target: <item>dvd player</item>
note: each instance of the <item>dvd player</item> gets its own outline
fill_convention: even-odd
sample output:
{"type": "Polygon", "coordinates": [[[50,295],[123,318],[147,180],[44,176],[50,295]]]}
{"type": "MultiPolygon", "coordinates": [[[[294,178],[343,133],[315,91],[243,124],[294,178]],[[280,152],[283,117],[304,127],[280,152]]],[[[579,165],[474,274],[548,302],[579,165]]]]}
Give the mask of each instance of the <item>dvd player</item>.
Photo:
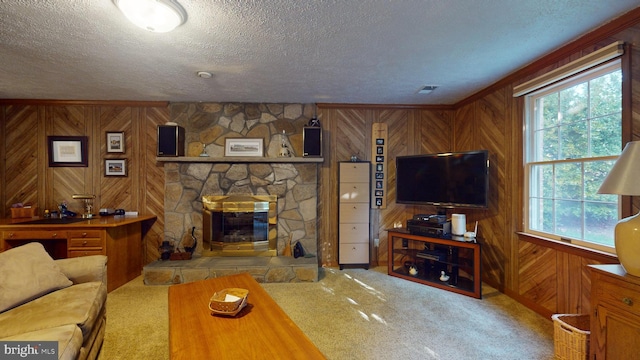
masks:
{"type": "Polygon", "coordinates": [[[409,233],[414,235],[429,236],[436,236],[440,237],[445,236],[450,234],[451,230],[451,222],[447,221],[440,223],[435,223],[428,221],[411,219],[407,221],[407,229],[409,233]]]}

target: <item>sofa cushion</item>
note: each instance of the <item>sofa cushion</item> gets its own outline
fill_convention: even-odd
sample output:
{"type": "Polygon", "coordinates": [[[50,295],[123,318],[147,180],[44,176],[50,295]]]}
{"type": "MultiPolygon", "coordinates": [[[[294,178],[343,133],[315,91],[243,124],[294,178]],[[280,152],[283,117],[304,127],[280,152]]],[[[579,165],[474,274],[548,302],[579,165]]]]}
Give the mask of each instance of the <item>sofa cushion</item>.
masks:
{"type": "Polygon", "coordinates": [[[70,286],[72,282],[63,274],[58,266],[40,243],[32,242],[0,253],[0,312],[11,308],[53,291],[70,286]]]}
{"type": "Polygon", "coordinates": [[[53,292],[0,314],[0,338],[11,336],[18,334],[71,324],[79,326],[82,332],[83,340],[87,338],[95,325],[101,311],[106,302],[107,293],[105,284],[101,282],[90,282],[75,285],[53,292]]]}
{"type": "Polygon", "coordinates": [[[4,338],[0,338],[0,341],[31,341],[35,342],[40,341],[58,341],[58,347],[57,352],[59,360],[65,359],[77,359],[83,343],[83,338],[81,330],[75,325],[66,325],[63,326],[35,331],[4,338]]]}

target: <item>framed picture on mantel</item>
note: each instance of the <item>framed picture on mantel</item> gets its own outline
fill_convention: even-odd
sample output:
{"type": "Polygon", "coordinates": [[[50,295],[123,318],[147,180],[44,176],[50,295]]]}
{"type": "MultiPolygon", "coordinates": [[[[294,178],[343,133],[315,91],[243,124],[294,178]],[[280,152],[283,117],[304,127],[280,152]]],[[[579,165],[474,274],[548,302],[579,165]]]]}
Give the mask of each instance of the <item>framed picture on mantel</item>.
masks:
{"type": "Polygon", "coordinates": [[[241,156],[262,157],[264,148],[263,144],[264,142],[262,138],[225,138],[225,156],[241,156]]]}
{"type": "Polygon", "coordinates": [[[84,136],[48,136],[49,167],[88,167],[88,144],[88,137],[84,136]]]}

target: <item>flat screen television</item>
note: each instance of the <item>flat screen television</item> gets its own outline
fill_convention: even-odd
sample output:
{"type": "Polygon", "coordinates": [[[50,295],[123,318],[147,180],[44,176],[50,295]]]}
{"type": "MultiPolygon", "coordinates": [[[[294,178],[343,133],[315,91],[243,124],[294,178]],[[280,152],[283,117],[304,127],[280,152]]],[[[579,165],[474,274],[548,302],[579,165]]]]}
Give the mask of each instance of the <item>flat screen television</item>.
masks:
{"type": "Polygon", "coordinates": [[[473,151],[407,156],[397,156],[396,161],[396,203],[430,205],[442,208],[487,208],[489,192],[489,162],[487,149],[473,151]]]}

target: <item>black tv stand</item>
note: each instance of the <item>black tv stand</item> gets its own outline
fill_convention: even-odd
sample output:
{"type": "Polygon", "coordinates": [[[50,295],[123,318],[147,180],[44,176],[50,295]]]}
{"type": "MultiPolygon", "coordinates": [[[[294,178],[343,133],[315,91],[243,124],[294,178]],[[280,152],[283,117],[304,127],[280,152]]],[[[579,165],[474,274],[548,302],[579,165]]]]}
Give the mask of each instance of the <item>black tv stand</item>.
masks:
{"type": "Polygon", "coordinates": [[[390,230],[388,232],[388,244],[389,248],[388,271],[389,275],[424,284],[476,298],[482,298],[481,283],[481,277],[480,244],[456,240],[451,237],[425,236],[411,234],[405,230],[396,229],[390,230]],[[447,277],[446,281],[441,279],[442,271],[447,277]],[[410,272],[411,266],[415,266],[415,270],[410,272]]]}

